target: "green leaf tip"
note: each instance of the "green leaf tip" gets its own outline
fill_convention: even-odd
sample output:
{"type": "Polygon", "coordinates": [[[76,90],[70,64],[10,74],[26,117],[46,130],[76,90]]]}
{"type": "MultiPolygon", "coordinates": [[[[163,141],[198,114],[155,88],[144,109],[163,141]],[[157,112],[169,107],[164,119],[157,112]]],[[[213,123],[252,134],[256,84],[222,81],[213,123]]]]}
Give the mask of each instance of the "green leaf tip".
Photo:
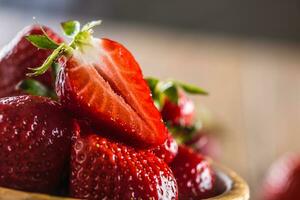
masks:
{"type": "Polygon", "coordinates": [[[38,48],[43,49],[54,49],[58,48],[59,45],[53,41],[54,40],[49,39],[49,37],[45,35],[29,35],[24,37],[35,46],[38,48]]]}
{"type": "Polygon", "coordinates": [[[62,22],[61,25],[63,31],[66,36],[71,37],[72,37],[79,33],[80,29],[80,22],[76,21],[65,21],[67,22],[62,22]]]}
{"type": "Polygon", "coordinates": [[[185,83],[178,81],[174,81],[174,83],[184,90],[186,92],[190,94],[208,95],[209,93],[205,90],[197,86],[190,84],[185,83]]]}
{"type": "Polygon", "coordinates": [[[54,91],[51,90],[47,87],[38,81],[33,79],[29,79],[29,78],[22,81],[17,85],[17,89],[19,89],[25,92],[25,93],[37,96],[43,96],[50,97],[54,99],[56,99],[56,95],[54,91]]]}
{"type": "Polygon", "coordinates": [[[85,31],[89,31],[96,26],[100,25],[102,22],[101,20],[96,20],[98,21],[92,21],[84,25],[81,31],[84,32],[85,31]]]}
{"type": "Polygon", "coordinates": [[[159,82],[159,79],[152,77],[147,77],[149,78],[145,78],[145,79],[147,83],[150,88],[151,91],[155,91],[154,90],[156,86],[159,82]]]}
{"type": "Polygon", "coordinates": [[[176,104],[178,103],[178,89],[174,83],[175,82],[169,81],[162,81],[158,83],[157,86],[156,90],[160,90],[156,92],[158,92],[162,93],[164,95],[172,102],[176,104]]]}
{"type": "Polygon", "coordinates": [[[187,84],[180,81],[172,80],[161,81],[158,79],[153,77],[149,77],[145,79],[147,82],[152,94],[152,97],[154,101],[157,108],[160,109],[164,106],[165,98],[167,98],[172,102],[176,104],[178,103],[179,95],[179,90],[183,91],[189,94],[206,95],[208,95],[208,92],[201,88],[193,85],[191,84],[187,84]]]}

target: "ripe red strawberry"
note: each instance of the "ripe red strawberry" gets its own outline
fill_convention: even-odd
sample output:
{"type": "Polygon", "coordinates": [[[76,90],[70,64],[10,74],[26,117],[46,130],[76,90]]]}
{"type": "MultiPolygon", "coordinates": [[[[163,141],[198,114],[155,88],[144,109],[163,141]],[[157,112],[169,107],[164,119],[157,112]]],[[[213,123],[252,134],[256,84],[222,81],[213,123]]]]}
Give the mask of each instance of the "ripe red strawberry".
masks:
{"type": "Polygon", "coordinates": [[[179,92],[178,101],[177,103],[172,102],[170,99],[166,98],[161,111],[162,116],[164,120],[172,125],[185,126],[192,126],[194,121],[195,113],[195,107],[193,101],[188,98],[183,92],[179,92]]]}
{"type": "Polygon", "coordinates": [[[274,163],[271,167],[265,180],[263,188],[263,200],[293,200],[300,199],[300,156],[295,154],[287,154],[274,163]]]}
{"type": "Polygon", "coordinates": [[[73,145],[71,156],[71,169],[70,192],[72,197],[94,200],[103,199],[119,200],[134,199],[151,199],[155,200],[162,199],[166,200],[171,199],[177,200],[177,186],[175,178],[166,163],[159,159],[151,153],[147,151],[140,151],[125,145],[102,137],[90,130],[81,130],[81,133],[78,132],[77,137],[73,145]]]}
{"type": "Polygon", "coordinates": [[[60,57],[62,67],[56,82],[56,90],[61,102],[73,112],[89,119],[94,127],[103,130],[104,127],[112,136],[124,141],[142,147],[154,147],[164,143],[167,137],[167,130],[162,120],[159,112],[154,105],[149,88],[143,77],[140,67],[131,54],[125,47],[118,43],[107,39],[98,39],[91,36],[91,28],[99,22],[92,22],[86,25],[80,30],[78,28],[78,22],[71,21],[62,24],[65,29],[65,34],[70,35],[73,31],[73,40],[69,46],[65,44],[60,45],[40,68],[35,69],[34,75],[42,73],[55,61],[60,57]]]}
{"type": "Polygon", "coordinates": [[[70,152],[72,131],[72,121],[59,104],[44,97],[30,96],[5,97],[0,99],[0,177],[0,186],[24,190],[27,191],[51,193],[58,187],[61,178],[64,172],[70,152]]]}
{"type": "Polygon", "coordinates": [[[158,157],[165,161],[167,163],[169,163],[174,159],[178,152],[178,145],[176,141],[170,133],[169,134],[167,140],[161,145],[152,150],[149,151],[151,151],[158,157]]]}
{"type": "MultiPolygon", "coordinates": [[[[21,92],[16,90],[16,85],[22,80],[26,77],[26,73],[29,73],[28,68],[38,66],[42,64],[46,58],[50,55],[51,51],[43,49],[39,49],[26,40],[25,36],[32,35],[43,35],[43,31],[41,29],[39,25],[33,25],[25,28],[21,31],[18,34],[11,42],[0,51],[0,97],[9,96],[19,94],[21,92]]],[[[58,43],[63,41],[60,37],[50,29],[46,27],[43,27],[48,36],[58,43]]],[[[40,77],[38,79],[48,86],[51,86],[51,78],[50,73],[47,73],[40,77]]]]}
{"type": "Polygon", "coordinates": [[[179,199],[189,200],[187,199],[201,199],[208,198],[214,196],[215,178],[215,174],[212,169],[208,162],[202,155],[195,152],[191,149],[185,146],[181,145],[180,144],[178,154],[170,165],[171,168],[174,174],[178,184],[179,199]]]}

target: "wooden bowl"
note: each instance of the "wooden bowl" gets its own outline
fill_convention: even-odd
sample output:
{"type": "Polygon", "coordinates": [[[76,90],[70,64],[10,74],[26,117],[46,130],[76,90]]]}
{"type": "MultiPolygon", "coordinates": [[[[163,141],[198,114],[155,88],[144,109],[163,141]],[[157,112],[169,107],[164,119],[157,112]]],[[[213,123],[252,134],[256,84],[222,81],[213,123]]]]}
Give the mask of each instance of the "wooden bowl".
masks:
{"type": "Polygon", "coordinates": [[[217,193],[220,194],[206,200],[249,200],[250,196],[249,192],[249,188],[246,182],[238,175],[232,170],[224,166],[219,164],[213,163],[217,176],[217,183],[218,189],[217,193]]]}
{"type": "MultiPolygon", "coordinates": [[[[216,170],[217,176],[217,183],[219,187],[219,191],[218,192],[220,195],[207,199],[208,200],[249,200],[249,189],[247,183],[233,171],[223,166],[218,164],[214,164],[216,170]]],[[[57,197],[43,194],[25,192],[11,189],[0,187],[0,200],[75,200],[72,198],[57,197]]]]}

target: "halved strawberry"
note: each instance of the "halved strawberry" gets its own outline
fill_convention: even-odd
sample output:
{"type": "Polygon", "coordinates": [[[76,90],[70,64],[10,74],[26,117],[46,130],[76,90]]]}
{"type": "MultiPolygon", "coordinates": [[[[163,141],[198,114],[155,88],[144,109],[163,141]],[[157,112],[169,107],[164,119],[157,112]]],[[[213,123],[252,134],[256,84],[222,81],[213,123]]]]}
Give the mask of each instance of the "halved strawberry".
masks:
{"type": "MultiPolygon", "coordinates": [[[[26,40],[26,36],[31,35],[43,35],[44,33],[41,28],[41,27],[37,25],[32,25],[34,26],[29,26],[20,31],[16,37],[7,45],[1,50],[0,55],[0,97],[9,96],[19,94],[21,92],[16,90],[16,85],[22,80],[26,78],[26,73],[29,73],[28,68],[41,65],[47,57],[51,54],[51,50],[40,49],[36,47],[26,40]]],[[[62,39],[55,33],[47,27],[43,27],[46,34],[53,40],[58,43],[62,42],[62,39]]],[[[50,73],[46,73],[41,77],[39,77],[39,80],[48,86],[51,86],[51,77],[50,73]]]]}
{"type": "Polygon", "coordinates": [[[56,82],[56,90],[61,102],[74,112],[89,119],[94,127],[101,129],[105,128],[112,136],[140,147],[153,147],[161,144],[167,139],[167,130],[162,120],[160,113],[154,105],[149,88],[143,77],[140,67],[131,54],[125,47],[118,43],[107,39],[99,39],[91,37],[91,28],[98,22],[92,22],[76,32],[76,27],[75,22],[66,22],[69,23],[65,28],[65,32],[69,34],[69,27],[74,25],[74,32],[73,40],[70,45],[63,44],[56,49],[42,67],[36,69],[34,74],[38,74],[49,66],[49,62],[56,60],[60,57],[62,67],[56,82]]]}
{"type": "Polygon", "coordinates": [[[172,172],[165,162],[159,159],[150,152],[135,149],[118,142],[113,141],[103,137],[91,130],[84,128],[78,126],[78,132],[72,148],[71,159],[71,169],[70,192],[72,197],[93,200],[103,199],[120,200],[138,199],[169,200],[177,200],[177,184],[172,172]]]}
{"type": "Polygon", "coordinates": [[[30,96],[5,97],[0,99],[0,186],[13,188],[27,191],[51,193],[59,186],[67,164],[70,155],[71,143],[71,139],[73,132],[73,120],[58,103],[44,97],[30,96]]]}

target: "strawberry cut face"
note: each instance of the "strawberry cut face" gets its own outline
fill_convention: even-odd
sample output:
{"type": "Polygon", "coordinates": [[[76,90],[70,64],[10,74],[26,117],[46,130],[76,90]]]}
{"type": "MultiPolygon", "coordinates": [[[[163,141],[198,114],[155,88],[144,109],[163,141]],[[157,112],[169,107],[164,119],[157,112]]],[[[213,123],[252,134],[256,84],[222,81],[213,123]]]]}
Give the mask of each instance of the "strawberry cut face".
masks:
{"type": "Polygon", "coordinates": [[[68,60],[61,59],[62,69],[59,74],[56,85],[57,93],[63,103],[73,111],[82,116],[86,116],[92,123],[94,127],[108,130],[107,132],[114,132],[111,136],[139,147],[153,147],[161,144],[167,139],[167,129],[163,123],[159,112],[154,105],[149,88],[143,77],[140,67],[128,50],[119,43],[106,39],[98,39],[92,38],[90,44],[79,49],[74,50],[72,55],[68,60]]]}

